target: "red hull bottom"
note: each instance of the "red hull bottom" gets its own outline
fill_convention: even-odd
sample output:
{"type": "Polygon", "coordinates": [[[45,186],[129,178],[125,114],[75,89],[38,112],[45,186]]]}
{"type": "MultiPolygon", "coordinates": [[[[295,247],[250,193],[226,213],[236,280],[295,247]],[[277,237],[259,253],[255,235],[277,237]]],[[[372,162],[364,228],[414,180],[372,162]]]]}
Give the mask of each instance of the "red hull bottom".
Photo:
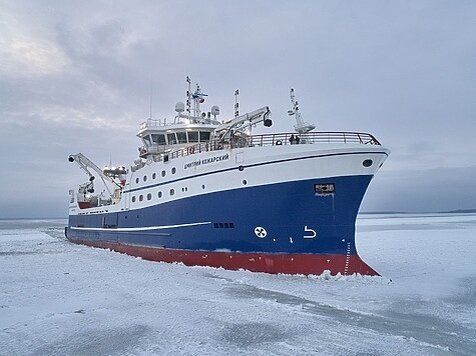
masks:
{"type": "Polygon", "coordinates": [[[165,262],[169,263],[180,262],[188,266],[199,266],[220,267],[231,270],[245,269],[254,272],[262,272],[276,274],[280,273],[287,274],[319,275],[328,269],[333,276],[339,273],[346,275],[351,275],[357,273],[362,275],[379,276],[377,272],[369,266],[357,255],[313,254],[297,254],[253,253],[197,251],[169,249],[127,245],[111,242],[82,240],[69,238],[70,241],[78,244],[107,249],[152,261],[165,262]]]}

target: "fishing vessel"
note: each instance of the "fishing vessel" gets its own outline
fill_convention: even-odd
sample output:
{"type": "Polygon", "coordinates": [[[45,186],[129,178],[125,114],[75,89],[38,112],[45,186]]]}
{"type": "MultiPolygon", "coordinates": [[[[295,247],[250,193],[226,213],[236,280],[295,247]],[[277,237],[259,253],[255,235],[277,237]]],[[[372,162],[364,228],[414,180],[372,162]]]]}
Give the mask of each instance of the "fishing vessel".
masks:
{"type": "Polygon", "coordinates": [[[75,243],[109,249],[150,260],[273,273],[298,274],[320,274],[328,270],[332,274],[379,275],[376,271],[365,263],[358,254],[355,241],[355,223],[361,202],[370,182],[390,153],[372,134],[357,132],[315,132],[315,126],[305,122],[300,113],[294,90],[290,90],[291,108],[287,114],[295,120],[294,131],[287,133],[252,134],[252,129],[258,125],[269,131],[273,124],[269,107],[265,106],[240,115],[239,90],[235,92],[235,114],[231,119],[219,120],[220,108],[214,104],[209,110],[201,111],[207,95],[187,77],[186,102],[176,103],[174,118],[170,120],[148,119],[140,125],[137,135],[141,141],[137,159],[128,166],[100,168],[81,153],[70,155],[68,161],[77,163],[88,176],[88,180],[69,192],[69,223],[65,230],[66,238],[75,243]],[[95,194],[96,177],[106,188],[101,194],[95,194]]]}

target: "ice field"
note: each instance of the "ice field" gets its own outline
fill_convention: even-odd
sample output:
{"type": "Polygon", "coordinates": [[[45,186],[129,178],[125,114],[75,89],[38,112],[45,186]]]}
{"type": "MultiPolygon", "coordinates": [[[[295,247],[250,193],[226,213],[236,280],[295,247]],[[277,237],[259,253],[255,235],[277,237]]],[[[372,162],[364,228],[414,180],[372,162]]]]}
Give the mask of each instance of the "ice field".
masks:
{"type": "Polygon", "coordinates": [[[335,355],[442,355],[449,354],[476,355],[476,214],[406,215],[361,215],[358,220],[357,245],[360,254],[367,263],[381,273],[384,277],[347,277],[274,275],[151,262],[109,251],[71,244],[62,236],[66,220],[0,220],[0,354],[5,355],[195,355],[303,355],[312,354],[335,355]]]}

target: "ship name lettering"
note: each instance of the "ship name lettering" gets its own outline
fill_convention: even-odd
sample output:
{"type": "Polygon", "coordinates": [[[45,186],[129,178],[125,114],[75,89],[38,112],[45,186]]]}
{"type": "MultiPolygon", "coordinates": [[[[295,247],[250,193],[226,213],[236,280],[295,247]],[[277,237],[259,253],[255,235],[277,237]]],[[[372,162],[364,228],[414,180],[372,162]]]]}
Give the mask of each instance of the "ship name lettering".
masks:
{"type": "Polygon", "coordinates": [[[196,161],[191,162],[184,165],[184,169],[186,169],[194,167],[201,165],[201,161],[200,160],[196,160],[196,161]]]}
{"type": "Polygon", "coordinates": [[[202,159],[201,164],[207,164],[220,161],[227,160],[229,159],[229,155],[227,152],[227,154],[219,156],[212,157],[204,159],[202,159]]]}
{"type": "Polygon", "coordinates": [[[227,152],[226,154],[212,157],[187,163],[184,165],[184,169],[187,169],[195,167],[206,164],[222,161],[229,160],[229,155],[227,152]]]}

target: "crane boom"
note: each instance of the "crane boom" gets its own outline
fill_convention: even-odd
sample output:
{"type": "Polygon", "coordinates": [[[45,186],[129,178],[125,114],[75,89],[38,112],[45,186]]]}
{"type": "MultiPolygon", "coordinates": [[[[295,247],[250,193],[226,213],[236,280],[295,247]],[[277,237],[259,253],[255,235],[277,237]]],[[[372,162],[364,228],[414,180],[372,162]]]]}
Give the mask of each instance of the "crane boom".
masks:
{"type": "Polygon", "coordinates": [[[245,128],[245,127],[263,122],[264,126],[268,127],[272,125],[272,121],[269,118],[271,112],[268,106],[263,107],[253,111],[237,117],[219,126],[215,130],[215,136],[219,136],[223,140],[228,139],[232,131],[239,131],[245,128]]]}
{"type": "Polygon", "coordinates": [[[85,156],[81,153],[77,153],[79,154],[74,154],[69,156],[68,160],[71,162],[76,162],[79,166],[90,178],[91,183],[94,179],[94,174],[89,170],[92,170],[100,177],[104,184],[110,195],[112,195],[111,191],[106,183],[106,181],[116,186],[122,190],[122,186],[116,182],[113,178],[103,173],[103,172],[98,166],[85,156]]]}

